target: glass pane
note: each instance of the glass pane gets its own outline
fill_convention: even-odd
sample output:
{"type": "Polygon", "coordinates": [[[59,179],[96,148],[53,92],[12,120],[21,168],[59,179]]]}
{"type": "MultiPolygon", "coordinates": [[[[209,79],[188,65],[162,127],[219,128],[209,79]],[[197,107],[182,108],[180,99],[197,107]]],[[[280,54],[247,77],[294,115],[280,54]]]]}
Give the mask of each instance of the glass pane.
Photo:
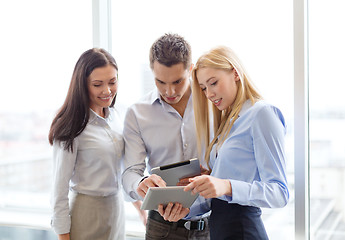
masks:
{"type": "Polygon", "coordinates": [[[91,2],[80,0],[71,1],[67,0],[52,1],[38,0],[0,1],[0,22],[1,36],[0,43],[2,47],[0,61],[1,68],[0,111],[0,222],[7,225],[36,226],[49,228],[50,218],[49,202],[51,181],[51,166],[52,150],[48,143],[48,133],[51,121],[56,111],[63,103],[71,77],[75,62],[83,51],[92,47],[92,15],[91,2]]]}
{"type": "MultiPolygon", "coordinates": [[[[177,33],[185,37],[191,43],[193,54],[193,63],[204,52],[217,45],[226,45],[232,48],[238,54],[256,85],[267,100],[280,108],[285,116],[288,127],[286,142],[287,164],[287,169],[290,193],[290,202],[284,209],[263,209],[263,217],[270,239],[294,239],[294,173],[293,150],[293,56],[292,1],[265,0],[261,1],[251,0],[236,1],[232,0],[199,1],[193,0],[188,1],[180,0],[169,2],[157,0],[132,1],[118,1],[113,3],[113,54],[118,62],[120,86],[118,100],[128,105],[136,101],[154,87],[154,81],[149,64],[149,49],[152,43],[163,34],[168,32],[177,33]]],[[[132,219],[137,219],[135,210],[131,211],[129,205],[128,214],[133,214],[132,219]]],[[[127,228],[131,231],[136,231],[129,223],[127,228]]],[[[143,225],[137,220],[137,225],[143,225]]]]}
{"type": "Polygon", "coordinates": [[[345,210],[344,206],[345,200],[345,142],[344,138],[345,134],[345,100],[344,93],[345,83],[342,70],[344,63],[345,48],[344,44],[345,40],[345,32],[344,28],[345,16],[343,12],[345,8],[345,2],[341,0],[335,0],[325,1],[317,0],[315,1],[309,1],[309,11],[310,17],[309,21],[310,33],[309,39],[310,43],[309,53],[310,77],[309,81],[310,97],[310,199],[311,239],[320,240],[326,239],[335,240],[345,239],[345,210]]]}

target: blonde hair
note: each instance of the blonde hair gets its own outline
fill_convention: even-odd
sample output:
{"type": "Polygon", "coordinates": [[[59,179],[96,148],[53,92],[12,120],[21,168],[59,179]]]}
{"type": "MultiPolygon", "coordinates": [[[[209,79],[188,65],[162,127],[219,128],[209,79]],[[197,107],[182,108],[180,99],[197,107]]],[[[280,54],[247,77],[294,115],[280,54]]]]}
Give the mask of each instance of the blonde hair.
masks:
{"type": "Polygon", "coordinates": [[[240,111],[245,101],[250,99],[253,104],[262,98],[252,83],[249,77],[235,53],[230,48],[223,46],[215,48],[204,54],[199,58],[192,72],[192,90],[194,111],[199,152],[201,152],[201,146],[205,146],[205,160],[209,168],[210,153],[214,145],[217,144],[217,149],[222,145],[229,134],[234,123],[237,119],[240,111]],[[226,109],[221,111],[207,99],[199,84],[197,77],[197,71],[202,68],[211,68],[229,71],[236,70],[240,80],[236,82],[238,88],[235,100],[232,105],[226,109]],[[210,142],[210,121],[209,117],[210,109],[212,109],[213,117],[214,138],[210,142]]]}

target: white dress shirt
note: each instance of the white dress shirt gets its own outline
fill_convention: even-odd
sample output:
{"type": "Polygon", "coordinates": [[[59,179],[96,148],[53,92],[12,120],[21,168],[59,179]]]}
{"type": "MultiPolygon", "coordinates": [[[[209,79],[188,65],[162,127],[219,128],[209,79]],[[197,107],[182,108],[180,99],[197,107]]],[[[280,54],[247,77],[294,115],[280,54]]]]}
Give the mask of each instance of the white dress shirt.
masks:
{"type": "Polygon", "coordinates": [[[151,168],[186,160],[198,157],[197,145],[193,109],[191,96],[189,99],[183,117],[171,106],[162,100],[157,90],[155,89],[147,95],[140,101],[129,108],[126,114],[124,128],[125,151],[124,164],[125,170],[122,176],[124,190],[134,199],[141,199],[136,190],[140,181],[143,178],[145,169],[150,173],[151,168]]]}
{"type": "Polygon", "coordinates": [[[107,196],[116,194],[120,189],[121,161],[124,151],[124,144],[122,134],[122,127],[123,123],[118,112],[113,107],[105,110],[105,118],[98,116],[95,112],[90,109],[90,116],[88,124],[81,134],[74,139],[73,144],[73,152],[65,150],[60,142],[54,142],[53,147],[53,189],[51,201],[53,210],[52,223],[52,227],[57,234],[68,233],[70,230],[69,201],[68,196],[69,190],[78,193],[95,196],[107,196]]]}

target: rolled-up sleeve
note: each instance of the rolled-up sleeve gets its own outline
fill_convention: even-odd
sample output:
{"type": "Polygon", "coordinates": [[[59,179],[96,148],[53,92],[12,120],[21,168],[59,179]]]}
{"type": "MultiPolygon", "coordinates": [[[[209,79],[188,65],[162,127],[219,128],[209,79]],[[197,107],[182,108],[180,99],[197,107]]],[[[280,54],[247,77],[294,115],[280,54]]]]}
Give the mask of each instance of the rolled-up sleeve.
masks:
{"type": "Polygon", "coordinates": [[[123,134],[125,142],[124,168],[125,169],[122,175],[122,183],[125,191],[129,196],[135,200],[141,200],[140,196],[136,192],[138,185],[143,177],[146,166],[145,159],[147,154],[144,142],[141,136],[140,129],[135,115],[133,109],[130,108],[127,112],[125,119],[124,128],[123,134]]]}
{"type": "Polygon", "coordinates": [[[70,233],[71,222],[68,196],[69,190],[69,183],[74,171],[78,146],[77,140],[75,138],[73,145],[73,152],[65,150],[62,144],[58,142],[54,142],[53,147],[53,189],[51,197],[51,202],[53,213],[51,221],[51,225],[54,231],[58,234],[70,233]]]}

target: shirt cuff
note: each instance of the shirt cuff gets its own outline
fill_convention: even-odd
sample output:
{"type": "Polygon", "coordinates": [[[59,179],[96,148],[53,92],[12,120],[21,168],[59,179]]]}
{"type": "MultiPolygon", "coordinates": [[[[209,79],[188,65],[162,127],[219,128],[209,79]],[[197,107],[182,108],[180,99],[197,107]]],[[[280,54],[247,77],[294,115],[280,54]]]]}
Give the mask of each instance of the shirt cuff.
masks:
{"type": "Polygon", "coordinates": [[[139,178],[135,181],[134,181],[131,187],[131,189],[129,193],[127,194],[135,201],[140,200],[144,200],[143,199],[137,192],[138,184],[139,186],[140,182],[145,178],[139,178]]]}
{"type": "Polygon", "coordinates": [[[246,182],[235,180],[230,180],[230,181],[232,189],[232,194],[231,198],[229,195],[227,198],[228,202],[232,202],[237,203],[241,205],[248,205],[249,203],[248,198],[249,200],[250,192],[250,185],[246,182]]]}
{"type": "Polygon", "coordinates": [[[65,234],[70,232],[71,223],[71,219],[69,215],[68,217],[58,218],[53,218],[51,221],[51,226],[57,235],[58,234],[65,234]]]}
{"type": "Polygon", "coordinates": [[[193,220],[194,220],[209,216],[209,212],[211,208],[211,199],[206,199],[200,196],[198,196],[198,197],[195,202],[194,202],[190,208],[190,212],[186,215],[184,219],[193,220]]]}

